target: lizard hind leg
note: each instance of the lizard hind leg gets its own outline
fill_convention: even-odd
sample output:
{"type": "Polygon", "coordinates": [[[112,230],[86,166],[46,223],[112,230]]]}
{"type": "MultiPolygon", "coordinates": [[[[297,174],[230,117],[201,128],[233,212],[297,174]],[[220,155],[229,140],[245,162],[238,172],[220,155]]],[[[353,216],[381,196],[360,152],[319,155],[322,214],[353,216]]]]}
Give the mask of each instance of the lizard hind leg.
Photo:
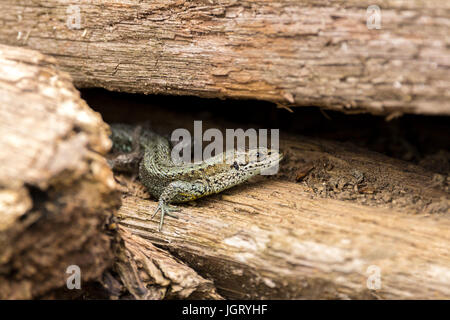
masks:
{"type": "Polygon", "coordinates": [[[161,231],[163,226],[164,220],[165,215],[173,217],[178,218],[173,212],[181,210],[174,206],[169,205],[169,203],[174,202],[184,202],[196,199],[203,196],[207,194],[208,190],[207,185],[203,182],[198,180],[193,182],[178,181],[174,181],[165,187],[162,193],[159,198],[158,205],[151,218],[152,220],[159,210],[161,213],[161,217],[159,227],[159,231],[161,231]]]}

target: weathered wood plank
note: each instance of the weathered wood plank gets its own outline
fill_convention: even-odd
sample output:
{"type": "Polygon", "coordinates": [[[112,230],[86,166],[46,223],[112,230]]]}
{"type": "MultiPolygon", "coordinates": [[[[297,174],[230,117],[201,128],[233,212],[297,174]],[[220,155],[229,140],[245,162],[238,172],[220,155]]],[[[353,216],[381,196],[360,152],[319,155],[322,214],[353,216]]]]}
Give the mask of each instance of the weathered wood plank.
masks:
{"type": "MultiPolygon", "coordinates": [[[[349,145],[303,137],[284,135],[280,143],[280,149],[286,156],[277,176],[269,178],[257,177],[253,182],[198,201],[195,206],[183,205],[179,220],[167,218],[162,233],[157,232],[158,219],[148,220],[158,204],[149,200],[141,185],[122,176],[118,176],[124,192],[123,204],[118,214],[120,224],[126,229],[168,250],[205,277],[213,280],[220,294],[227,298],[307,298],[343,298],[422,299],[450,297],[450,222],[449,217],[450,200],[447,186],[435,183],[435,174],[417,166],[349,145]],[[367,284],[373,271],[380,270],[381,288],[372,291],[367,284]],[[306,163],[309,168],[299,183],[294,181],[306,163]]],[[[175,122],[181,127],[191,119],[166,115],[165,119],[152,118],[162,126],[175,122]]]]}
{"type": "Polygon", "coordinates": [[[137,299],[143,299],[160,300],[165,298],[172,299],[222,299],[222,297],[217,293],[212,281],[204,279],[200,276],[192,269],[166,251],[156,247],[148,240],[132,234],[123,227],[121,225],[118,230],[122,241],[115,243],[115,264],[114,268],[119,275],[124,287],[137,299]]]}
{"type": "Polygon", "coordinates": [[[65,287],[67,278],[71,275],[65,272],[70,265],[77,265],[80,269],[82,283],[99,278],[103,271],[113,264],[113,255],[110,249],[111,241],[104,228],[111,211],[119,207],[120,201],[112,173],[103,156],[110,148],[111,143],[108,137],[109,130],[98,113],[91,110],[74,87],[69,74],[56,70],[55,59],[32,50],[0,45],[0,299],[26,299],[43,297],[51,290],[65,287]]]}
{"type": "Polygon", "coordinates": [[[291,183],[271,181],[237,188],[225,194],[202,200],[197,207],[183,206],[178,220],[167,218],[162,233],[157,232],[158,221],[149,221],[145,219],[156,207],[156,203],[129,195],[123,199],[123,204],[119,212],[121,223],[126,229],[167,249],[204,276],[213,280],[220,293],[228,298],[323,299],[329,298],[446,299],[450,298],[450,239],[449,235],[450,221],[447,216],[416,216],[397,211],[354,204],[345,201],[329,199],[312,199],[306,187],[291,183]],[[373,270],[379,270],[381,286],[371,290],[367,283],[376,278],[373,270]]]}
{"type": "Polygon", "coordinates": [[[347,112],[370,112],[376,114],[450,114],[450,76],[448,70],[450,63],[449,35],[450,5],[447,0],[427,1],[372,0],[332,1],[319,0],[297,1],[284,0],[270,1],[255,0],[187,1],[170,0],[145,2],[135,0],[113,1],[82,0],[78,1],[48,0],[37,1],[27,0],[16,1],[0,0],[0,42],[33,48],[56,57],[64,70],[70,72],[79,87],[102,87],[112,90],[132,92],[195,95],[203,97],[242,98],[263,99],[282,104],[301,106],[315,105],[347,112]],[[381,29],[369,29],[366,24],[366,11],[369,5],[381,6],[381,29]],[[73,27],[78,9],[80,13],[79,29],[73,27]]]}

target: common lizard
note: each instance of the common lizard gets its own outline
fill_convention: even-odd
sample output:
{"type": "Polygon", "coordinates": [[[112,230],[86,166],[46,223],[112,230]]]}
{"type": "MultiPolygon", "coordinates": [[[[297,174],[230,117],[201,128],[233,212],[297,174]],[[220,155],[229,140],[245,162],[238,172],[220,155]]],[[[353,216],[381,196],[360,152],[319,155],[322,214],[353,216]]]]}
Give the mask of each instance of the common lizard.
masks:
{"type": "Polygon", "coordinates": [[[158,199],[158,205],[151,218],[152,219],[161,210],[161,217],[159,227],[160,232],[162,228],[165,215],[179,218],[172,212],[180,210],[169,204],[191,201],[211,194],[218,193],[241,183],[256,175],[260,174],[261,170],[271,168],[279,163],[282,158],[282,154],[275,150],[264,148],[258,148],[245,151],[223,152],[204,161],[178,165],[171,160],[171,148],[169,140],[142,126],[135,126],[123,124],[111,124],[111,138],[113,142],[113,150],[116,156],[108,161],[112,168],[117,171],[125,171],[132,172],[137,170],[141,181],[152,196],[158,199]],[[233,161],[238,158],[242,161],[233,161]]]}

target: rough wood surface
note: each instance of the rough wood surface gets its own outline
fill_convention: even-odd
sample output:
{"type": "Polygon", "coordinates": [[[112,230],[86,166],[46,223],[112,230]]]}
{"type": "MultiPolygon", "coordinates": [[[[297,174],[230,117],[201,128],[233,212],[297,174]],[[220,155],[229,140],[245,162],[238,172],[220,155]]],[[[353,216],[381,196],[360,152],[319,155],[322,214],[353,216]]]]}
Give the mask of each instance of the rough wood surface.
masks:
{"type": "Polygon", "coordinates": [[[112,174],[103,156],[109,149],[108,128],[99,115],[90,109],[73,86],[70,76],[55,69],[55,59],[31,50],[0,45],[0,289],[0,299],[25,299],[43,297],[49,290],[65,287],[67,278],[71,275],[65,272],[70,265],[80,266],[82,283],[98,278],[106,268],[112,265],[113,255],[110,249],[111,241],[104,228],[109,213],[119,206],[120,201],[112,174]]]}
{"type": "Polygon", "coordinates": [[[273,101],[279,104],[300,106],[313,105],[349,112],[366,112],[396,115],[403,113],[434,114],[450,114],[450,74],[448,70],[450,63],[450,3],[446,0],[427,1],[373,0],[332,1],[318,0],[299,1],[289,0],[264,1],[260,0],[186,1],[90,0],[68,1],[59,0],[19,1],[0,0],[0,42],[33,48],[56,57],[64,70],[70,73],[79,87],[102,87],[112,90],[132,92],[195,95],[203,97],[250,98],[273,101]],[[367,11],[368,5],[379,5],[381,9],[381,29],[367,29],[367,11]],[[79,28],[69,28],[76,20],[76,12],[80,12],[79,28]]]}
{"type": "Polygon", "coordinates": [[[221,194],[198,200],[194,206],[183,205],[178,220],[167,217],[162,234],[157,231],[158,219],[147,220],[158,204],[149,200],[141,185],[123,176],[117,176],[125,194],[118,215],[122,227],[169,251],[204,277],[213,280],[220,294],[227,298],[307,298],[315,298],[450,299],[450,202],[448,186],[436,183],[434,174],[414,165],[344,144],[287,135],[281,142],[280,150],[287,155],[287,160],[281,164],[281,171],[276,177],[255,179],[252,183],[231,189],[221,194]],[[375,270],[380,270],[381,288],[370,290],[367,283],[372,283],[375,270]],[[301,182],[294,182],[302,171],[301,182]]]}
{"type": "Polygon", "coordinates": [[[137,299],[151,300],[172,299],[223,299],[217,292],[212,281],[204,279],[200,276],[192,269],[178,259],[174,258],[170,253],[155,246],[148,240],[132,234],[121,226],[119,230],[121,241],[115,244],[115,257],[116,259],[114,268],[119,275],[125,288],[137,299]]]}
{"type": "Polygon", "coordinates": [[[413,216],[391,210],[376,208],[330,199],[314,200],[304,187],[291,183],[272,181],[240,188],[229,194],[203,201],[198,207],[183,207],[179,220],[167,218],[163,233],[157,233],[157,221],[148,222],[144,218],[157,207],[155,203],[134,197],[126,197],[119,212],[123,224],[129,230],[167,249],[202,275],[213,280],[220,293],[228,298],[269,298],[282,299],[305,298],[348,298],[359,299],[372,297],[386,299],[450,299],[450,240],[449,235],[450,221],[447,217],[413,216]],[[370,266],[378,267],[380,271],[381,286],[380,290],[368,290],[367,283],[370,279],[370,266]]]}

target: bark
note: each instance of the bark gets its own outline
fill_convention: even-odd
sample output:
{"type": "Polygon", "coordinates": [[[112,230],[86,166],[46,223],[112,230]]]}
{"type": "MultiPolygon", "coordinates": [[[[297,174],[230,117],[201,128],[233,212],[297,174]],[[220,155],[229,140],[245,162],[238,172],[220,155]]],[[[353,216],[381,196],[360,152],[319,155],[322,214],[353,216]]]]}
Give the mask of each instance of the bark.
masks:
{"type": "Polygon", "coordinates": [[[125,288],[137,299],[152,300],[160,300],[165,298],[172,299],[223,299],[217,292],[212,281],[203,278],[195,271],[166,251],[156,247],[148,240],[132,234],[124,228],[120,226],[119,231],[122,241],[116,243],[115,248],[115,269],[119,275],[125,288]]]}
{"type": "Polygon", "coordinates": [[[148,215],[156,209],[156,203],[129,195],[125,198],[119,213],[121,223],[126,229],[169,251],[205,277],[214,281],[219,293],[227,298],[240,299],[364,299],[368,298],[391,299],[448,299],[450,295],[449,216],[413,216],[401,211],[367,206],[334,199],[312,199],[308,189],[293,183],[271,181],[238,188],[224,195],[202,200],[198,206],[193,207],[183,206],[178,220],[167,218],[162,234],[157,232],[158,221],[148,221],[148,215]]]}
{"type": "Polygon", "coordinates": [[[356,1],[331,1],[318,0],[296,1],[229,0],[219,1],[157,1],[145,2],[136,0],[108,1],[85,0],[75,1],[50,0],[42,1],[23,0],[15,2],[0,0],[0,42],[34,48],[56,57],[64,70],[69,72],[79,87],[101,87],[118,91],[188,95],[206,97],[262,99],[274,102],[281,106],[305,106],[314,105],[347,112],[368,112],[394,116],[404,113],[449,115],[450,111],[449,75],[450,51],[449,47],[450,4],[447,0],[427,1],[356,1]],[[366,24],[368,6],[376,4],[381,7],[381,29],[369,29],[366,24]],[[77,10],[80,10],[80,24],[76,25],[77,10]]]}
{"type": "Polygon", "coordinates": [[[120,206],[120,196],[113,176],[104,156],[110,148],[111,142],[108,137],[109,129],[98,113],[92,111],[73,86],[69,75],[56,69],[55,59],[31,50],[0,45],[0,151],[0,249],[0,299],[63,298],[78,298],[82,296],[120,298],[126,290],[138,299],[189,298],[206,299],[221,299],[212,282],[201,277],[193,270],[166,252],[157,248],[147,240],[132,235],[125,230],[116,229],[111,214],[120,206]],[[66,286],[66,280],[74,273],[67,273],[68,266],[78,266],[81,273],[81,290],[69,291],[66,286]],[[112,269],[116,270],[122,280],[121,284],[111,273],[112,269]],[[97,293],[99,287],[92,284],[102,282],[105,288],[101,293],[97,293]]]}
{"type": "Polygon", "coordinates": [[[113,262],[110,238],[105,227],[110,212],[120,205],[120,197],[116,190],[113,176],[103,156],[109,149],[108,128],[99,115],[90,109],[73,86],[69,74],[56,70],[55,59],[31,50],[0,45],[0,271],[0,299],[26,299],[44,297],[49,291],[59,288],[66,288],[66,280],[72,273],[66,273],[68,266],[76,265],[80,268],[82,284],[99,277],[113,262]]]}

